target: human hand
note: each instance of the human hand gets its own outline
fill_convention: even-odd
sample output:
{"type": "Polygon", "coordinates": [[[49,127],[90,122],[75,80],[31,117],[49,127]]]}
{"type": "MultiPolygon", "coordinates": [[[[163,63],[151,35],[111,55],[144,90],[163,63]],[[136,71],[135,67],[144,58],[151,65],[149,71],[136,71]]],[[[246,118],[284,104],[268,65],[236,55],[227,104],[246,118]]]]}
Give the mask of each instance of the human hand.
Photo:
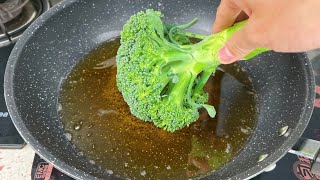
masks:
{"type": "Polygon", "coordinates": [[[248,20],[245,26],[234,34],[220,51],[219,56],[221,63],[226,64],[232,63],[240,59],[245,56],[253,50],[257,48],[267,48],[279,52],[299,52],[306,51],[320,47],[320,0],[306,0],[308,1],[295,0],[221,0],[221,3],[217,11],[216,20],[213,26],[213,33],[219,32],[231,26],[236,22],[248,19],[248,20]]]}

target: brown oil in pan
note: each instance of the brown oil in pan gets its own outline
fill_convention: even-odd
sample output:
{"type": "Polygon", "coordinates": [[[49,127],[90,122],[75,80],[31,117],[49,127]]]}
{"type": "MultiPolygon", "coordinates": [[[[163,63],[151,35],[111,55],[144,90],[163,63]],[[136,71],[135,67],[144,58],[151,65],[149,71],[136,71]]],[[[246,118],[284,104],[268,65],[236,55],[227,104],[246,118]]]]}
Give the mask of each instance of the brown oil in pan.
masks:
{"type": "Polygon", "coordinates": [[[119,44],[119,38],[102,45],[94,50],[74,68],[62,85],[59,103],[59,112],[67,136],[79,150],[80,154],[86,156],[93,163],[104,169],[109,173],[121,177],[131,179],[184,179],[204,175],[217,170],[235,157],[248,140],[255,126],[255,119],[257,112],[255,94],[251,87],[249,78],[239,65],[235,64],[221,67],[207,83],[206,90],[210,95],[210,104],[214,104],[218,113],[214,119],[210,118],[205,111],[201,111],[201,115],[198,121],[179,131],[172,133],[159,129],[151,124],[138,119],[131,114],[116,85],[116,72],[115,57],[119,44]]]}

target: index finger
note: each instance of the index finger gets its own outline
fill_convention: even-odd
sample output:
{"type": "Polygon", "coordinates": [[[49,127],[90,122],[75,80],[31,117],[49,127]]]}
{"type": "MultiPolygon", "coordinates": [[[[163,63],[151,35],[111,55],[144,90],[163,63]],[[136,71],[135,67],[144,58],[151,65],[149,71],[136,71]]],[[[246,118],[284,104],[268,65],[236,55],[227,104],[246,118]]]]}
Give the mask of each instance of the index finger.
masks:
{"type": "Polygon", "coordinates": [[[213,26],[213,33],[216,33],[221,31],[231,26],[235,23],[235,21],[241,12],[242,11],[240,7],[233,1],[235,0],[221,0],[221,2],[217,10],[216,17],[216,19],[213,26]]]}

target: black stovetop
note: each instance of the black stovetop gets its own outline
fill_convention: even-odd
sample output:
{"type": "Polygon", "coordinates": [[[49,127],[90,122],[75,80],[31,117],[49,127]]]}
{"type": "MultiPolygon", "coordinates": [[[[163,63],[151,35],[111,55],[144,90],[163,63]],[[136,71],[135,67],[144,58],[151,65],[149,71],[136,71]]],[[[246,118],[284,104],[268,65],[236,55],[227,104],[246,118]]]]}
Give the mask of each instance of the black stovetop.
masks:
{"type": "MultiPolygon", "coordinates": [[[[3,86],[4,82],[4,75],[7,62],[9,56],[14,46],[14,41],[11,41],[9,37],[9,41],[12,42],[10,45],[3,47],[1,44],[0,53],[0,107],[0,148],[22,148],[25,144],[24,140],[21,137],[15,128],[12,122],[7,109],[4,96],[4,90],[3,86]]],[[[49,7],[58,3],[62,1],[63,0],[50,0],[48,1],[41,1],[42,6],[41,10],[40,10],[36,12],[43,13],[49,7]]],[[[17,21],[19,20],[18,16],[14,19],[10,21],[17,21]]],[[[10,38],[14,37],[14,33],[13,35],[11,31],[10,34],[10,38]]],[[[8,24],[4,24],[5,27],[8,24]]]]}
{"type": "Polygon", "coordinates": [[[25,145],[24,141],[19,134],[15,128],[8,113],[4,97],[4,91],[3,87],[4,81],[4,73],[8,58],[13,47],[13,45],[11,45],[6,47],[0,48],[0,84],[3,86],[0,86],[0,148],[21,148],[25,145]]]}

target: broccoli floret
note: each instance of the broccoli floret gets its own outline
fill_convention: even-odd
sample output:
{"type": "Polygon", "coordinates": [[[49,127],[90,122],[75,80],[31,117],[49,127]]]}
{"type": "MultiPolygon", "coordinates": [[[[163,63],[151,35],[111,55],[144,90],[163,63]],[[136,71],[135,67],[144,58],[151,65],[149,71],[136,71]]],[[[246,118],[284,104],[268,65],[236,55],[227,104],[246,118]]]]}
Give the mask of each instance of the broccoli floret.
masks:
{"type": "Polygon", "coordinates": [[[205,108],[211,117],[214,117],[216,113],[213,106],[205,104],[208,100],[208,94],[202,90],[211,74],[215,72],[216,67],[220,64],[217,58],[217,53],[230,35],[241,27],[243,23],[238,24],[220,33],[206,37],[201,35],[197,35],[192,33],[187,33],[183,31],[198,21],[196,20],[184,25],[173,25],[165,24],[161,19],[162,13],[152,10],[147,10],[133,15],[124,26],[121,35],[121,45],[117,54],[117,85],[125,100],[129,106],[132,114],[145,121],[153,122],[155,126],[172,132],[182,128],[197,120],[199,116],[198,108],[205,108]],[[189,37],[199,37],[204,39],[197,43],[193,43],[189,37]]]}

